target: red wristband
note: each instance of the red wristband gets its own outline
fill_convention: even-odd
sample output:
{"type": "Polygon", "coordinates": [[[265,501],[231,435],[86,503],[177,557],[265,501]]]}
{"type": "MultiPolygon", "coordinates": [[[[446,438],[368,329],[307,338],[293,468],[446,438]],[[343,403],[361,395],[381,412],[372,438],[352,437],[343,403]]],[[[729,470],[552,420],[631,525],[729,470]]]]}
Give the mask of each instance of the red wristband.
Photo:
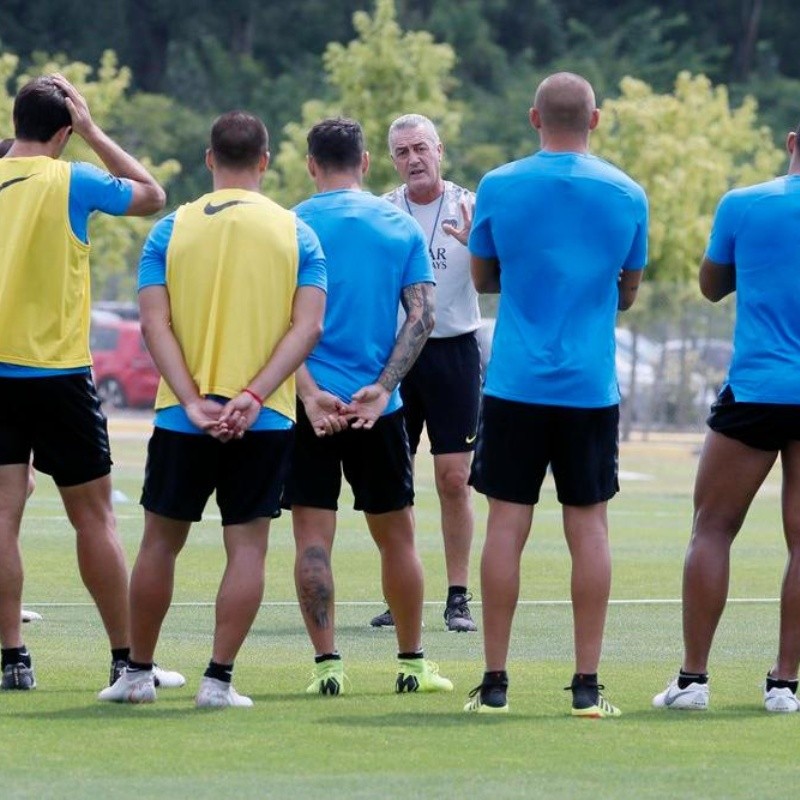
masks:
{"type": "Polygon", "coordinates": [[[245,393],[249,395],[258,402],[259,406],[263,406],[264,401],[259,395],[249,388],[242,389],[242,393],[245,393]]]}

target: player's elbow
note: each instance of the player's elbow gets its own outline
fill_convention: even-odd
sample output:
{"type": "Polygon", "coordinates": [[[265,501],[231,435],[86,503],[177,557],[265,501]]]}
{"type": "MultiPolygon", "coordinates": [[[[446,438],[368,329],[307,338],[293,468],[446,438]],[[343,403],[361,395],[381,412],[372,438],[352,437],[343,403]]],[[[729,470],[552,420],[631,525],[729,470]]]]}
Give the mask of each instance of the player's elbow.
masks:
{"type": "Polygon", "coordinates": [[[147,201],[147,210],[143,211],[143,215],[148,215],[153,214],[163,209],[166,204],[166,191],[160,184],[154,183],[149,189],[147,201]]]}
{"type": "Polygon", "coordinates": [[[166,192],[157,182],[139,184],[135,189],[133,199],[126,213],[129,216],[148,216],[162,210],[166,204],[166,192]]]}

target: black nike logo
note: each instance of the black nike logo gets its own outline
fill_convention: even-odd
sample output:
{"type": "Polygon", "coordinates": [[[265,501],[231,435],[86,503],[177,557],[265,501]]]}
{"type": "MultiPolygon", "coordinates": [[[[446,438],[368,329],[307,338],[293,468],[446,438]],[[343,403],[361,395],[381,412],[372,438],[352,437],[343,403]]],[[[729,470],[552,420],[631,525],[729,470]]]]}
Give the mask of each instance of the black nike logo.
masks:
{"type": "Polygon", "coordinates": [[[29,175],[10,179],[0,184],[0,192],[9,187],[13,185],[21,182],[33,177],[36,173],[29,175]]]}
{"type": "Polygon", "coordinates": [[[204,208],[204,213],[207,215],[214,215],[230,207],[242,204],[252,204],[252,201],[238,200],[232,200],[216,205],[208,202],[204,208]]]}

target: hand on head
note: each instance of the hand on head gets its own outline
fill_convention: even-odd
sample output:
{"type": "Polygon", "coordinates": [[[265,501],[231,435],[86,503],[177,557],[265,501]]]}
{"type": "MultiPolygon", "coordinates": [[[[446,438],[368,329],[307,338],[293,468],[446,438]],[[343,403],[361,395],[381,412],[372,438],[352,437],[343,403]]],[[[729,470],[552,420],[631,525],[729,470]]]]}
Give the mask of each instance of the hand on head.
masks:
{"type": "Polygon", "coordinates": [[[66,105],[71,118],[73,131],[82,137],[86,136],[94,126],[90,111],[86,100],[70,82],[60,73],[55,73],[52,77],[55,84],[64,92],[66,105]]]}

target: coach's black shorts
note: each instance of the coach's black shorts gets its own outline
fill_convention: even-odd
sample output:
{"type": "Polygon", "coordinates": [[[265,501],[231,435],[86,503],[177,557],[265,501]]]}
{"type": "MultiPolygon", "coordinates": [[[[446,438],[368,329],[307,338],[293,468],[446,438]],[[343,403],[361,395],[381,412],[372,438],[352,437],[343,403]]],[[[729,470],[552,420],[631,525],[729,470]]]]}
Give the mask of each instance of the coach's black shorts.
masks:
{"type": "Polygon", "coordinates": [[[480,354],[475,332],[444,338],[428,339],[417,360],[401,383],[400,390],[411,452],[416,453],[424,424],[431,444],[431,451],[434,455],[472,451],[474,447],[480,396],[480,354]]]}
{"type": "Polygon", "coordinates": [[[591,409],[521,403],[484,395],[478,431],[477,444],[469,482],[475,489],[491,498],[528,505],[537,503],[548,465],[552,468],[559,502],[565,505],[584,506],[606,501],[619,491],[618,476],[618,433],[619,409],[617,405],[591,409]]]}
{"type": "Polygon", "coordinates": [[[287,470],[292,437],[292,430],[247,431],[242,439],[234,439],[224,443],[210,436],[176,432],[156,427],[149,442],[141,504],[149,511],[175,520],[199,521],[209,497],[214,490],[223,525],[245,524],[261,517],[273,518],[280,515],[280,501],[287,470]]]}
{"type": "Polygon", "coordinates": [[[112,465],[106,420],[89,370],[85,372],[41,378],[0,378],[0,464],[27,464],[33,452],[33,464],[36,469],[52,476],[58,487],[76,486],[109,475],[112,465]]]}
{"type": "Polygon", "coordinates": [[[776,452],[782,450],[788,443],[800,440],[800,404],[776,404],[741,402],[737,401],[731,388],[727,385],[721,392],[717,400],[711,407],[711,411],[707,421],[708,426],[716,432],[739,441],[748,446],[759,450],[776,452]]]}
{"type": "Polygon", "coordinates": [[[370,430],[348,429],[332,435],[321,437],[316,436],[303,408],[302,403],[298,403],[295,441],[283,504],[287,509],[294,505],[333,510],[337,510],[343,472],[352,489],[354,497],[354,509],[376,514],[399,510],[413,504],[414,497],[412,468],[408,442],[401,410],[382,416],[370,430]]]}

